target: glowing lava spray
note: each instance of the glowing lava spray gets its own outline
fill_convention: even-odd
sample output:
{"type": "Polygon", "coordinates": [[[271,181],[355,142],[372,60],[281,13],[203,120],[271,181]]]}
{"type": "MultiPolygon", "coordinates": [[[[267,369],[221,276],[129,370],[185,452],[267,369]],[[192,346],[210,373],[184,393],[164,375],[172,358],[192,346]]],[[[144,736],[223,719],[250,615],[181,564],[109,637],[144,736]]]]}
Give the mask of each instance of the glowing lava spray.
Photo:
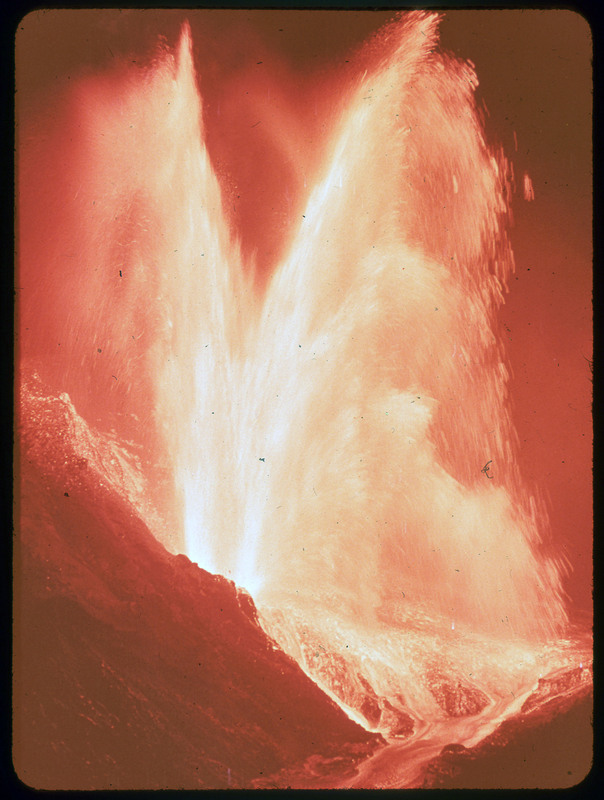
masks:
{"type": "MultiPolygon", "coordinates": [[[[510,187],[506,160],[486,144],[473,93],[478,81],[471,66],[438,51],[437,17],[417,12],[396,21],[359,55],[359,72],[341,103],[322,161],[292,231],[285,256],[260,288],[224,212],[223,192],[207,150],[189,29],[185,27],[175,54],[164,49],[146,69],[132,67],[118,86],[113,76],[87,78],[71,105],[80,142],[71,145],[71,173],[56,178],[65,187],[61,229],[75,234],[67,246],[61,233],[47,236],[45,253],[22,250],[23,282],[33,261],[66,278],[50,299],[68,318],[50,322],[71,354],[68,364],[51,355],[77,407],[92,419],[102,405],[129,417],[170,470],[186,553],[203,568],[224,574],[249,590],[260,605],[298,608],[307,618],[337,616],[366,626],[391,625],[417,611],[482,634],[549,636],[565,622],[558,567],[540,551],[547,519],[514,467],[516,441],[510,419],[506,366],[496,319],[514,263],[506,233],[510,187]]],[[[23,312],[24,326],[42,324],[23,312]]],[[[27,195],[27,164],[20,179],[27,195]]]]}
{"type": "Polygon", "coordinates": [[[495,317],[513,261],[504,228],[507,218],[506,162],[486,146],[472,95],[476,80],[471,68],[436,52],[436,19],[422,16],[395,25],[382,36],[380,57],[351,90],[287,254],[263,293],[254,293],[223,221],[219,189],[204,148],[187,30],[183,34],[170,85],[174,98],[164,132],[173,149],[156,176],[158,194],[170,199],[154,256],[168,316],[158,364],[157,407],[159,419],[165,422],[177,489],[182,493],[187,554],[204,567],[230,576],[260,600],[338,609],[338,614],[390,619],[402,602],[425,604],[443,616],[488,631],[550,632],[563,617],[557,571],[536,552],[544,519],[524,491],[513,465],[515,441],[509,417],[505,365],[495,330],[495,317]]]}

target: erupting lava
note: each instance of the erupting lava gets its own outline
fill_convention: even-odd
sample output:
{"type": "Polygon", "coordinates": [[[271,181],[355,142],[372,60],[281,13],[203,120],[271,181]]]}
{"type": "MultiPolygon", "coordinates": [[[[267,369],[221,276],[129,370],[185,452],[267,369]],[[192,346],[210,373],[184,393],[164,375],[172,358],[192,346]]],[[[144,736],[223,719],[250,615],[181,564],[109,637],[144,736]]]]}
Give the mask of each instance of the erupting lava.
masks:
{"type": "Polygon", "coordinates": [[[558,644],[568,625],[562,585],[563,561],[547,548],[548,518],[537,488],[527,488],[516,462],[518,444],[510,414],[507,365],[497,318],[515,264],[507,232],[512,175],[505,155],[487,144],[473,93],[478,81],[471,66],[438,49],[438,15],[414,12],[396,19],[360,50],[324,126],[318,153],[300,150],[289,218],[275,237],[283,243],[276,263],[268,266],[240,240],[227,173],[211,157],[189,26],[184,25],[175,51],[163,45],[151,60],[84,77],[65,93],[67,112],[40,144],[34,127],[23,134],[20,168],[20,285],[28,290],[20,307],[21,367],[38,372],[57,392],[68,392],[77,413],[118,449],[133,476],[120,486],[160,541],[209,571],[229,577],[252,595],[265,630],[356,720],[370,729],[437,743],[478,741],[519,706],[541,673],[574,663],[574,648],[558,644]],[[56,148],[63,162],[39,190],[38,177],[45,148],[56,148]],[[43,224],[39,217],[40,190],[51,211],[43,224]],[[66,145],[63,125],[74,131],[66,145]]]}

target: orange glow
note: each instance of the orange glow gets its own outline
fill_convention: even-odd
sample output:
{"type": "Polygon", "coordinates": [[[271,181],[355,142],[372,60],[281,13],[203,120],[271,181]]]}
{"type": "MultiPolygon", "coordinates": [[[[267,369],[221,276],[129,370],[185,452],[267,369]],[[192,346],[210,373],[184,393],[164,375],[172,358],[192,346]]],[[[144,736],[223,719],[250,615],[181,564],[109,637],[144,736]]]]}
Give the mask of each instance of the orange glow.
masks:
{"type": "Polygon", "coordinates": [[[120,487],[115,462],[127,477],[122,489],[162,544],[209,571],[225,575],[253,595],[263,627],[355,721],[391,736],[407,714],[433,750],[452,740],[476,744],[519,707],[541,674],[588,658],[588,644],[569,644],[568,557],[552,540],[546,488],[528,474],[513,396],[514,371],[508,352],[505,302],[516,281],[511,208],[514,191],[535,207],[539,198],[528,171],[515,173],[502,149],[491,144],[476,100],[477,70],[439,45],[439,15],[413,11],[383,26],[338,69],[326,70],[322,88],[299,87],[293,66],[282,80],[267,71],[222,66],[223,98],[200,69],[195,22],[182,24],[177,38],[156,45],[143,59],[119,56],[110,68],[98,66],[62,82],[51,102],[21,106],[18,179],[19,359],[23,374],[37,372],[94,432],[85,445],[96,454],[111,443],[106,468],[111,486],[120,487]],[[464,689],[465,710],[455,720],[433,683],[442,675],[464,689]],[[379,699],[381,713],[368,719],[364,680],[379,699]],[[238,108],[241,130],[223,138],[238,108]]]}
{"type": "MultiPolygon", "coordinates": [[[[184,31],[173,68],[169,58],[153,75],[169,87],[170,116],[163,127],[154,121],[155,149],[162,171],[151,161],[153,191],[171,199],[155,229],[158,293],[164,302],[166,330],[158,337],[156,405],[182,498],[187,555],[207,569],[229,575],[262,602],[337,602],[340,613],[392,621],[398,612],[389,595],[404,574],[407,602],[427,603],[434,612],[489,632],[546,633],[565,621],[556,569],[533,550],[547,521],[533,498],[526,496],[513,466],[515,445],[506,402],[507,368],[493,330],[493,316],[502,299],[513,260],[505,232],[507,163],[487,149],[472,104],[473,74],[468,66],[434,53],[435,18],[421,15],[382,34],[385,45],[349,93],[282,264],[277,266],[264,293],[252,293],[238,247],[229,240],[218,188],[201,142],[188,32],[184,31]],[[498,472],[492,484],[480,470],[485,451],[498,472]]],[[[139,94],[140,116],[162,94],[155,85],[150,96],[139,94]]]]}
{"type": "Polygon", "coordinates": [[[533,185],[530,177],[526,172],[523,177],[523,193],[525,201],[531,201],[535,199],[533,185]]]}

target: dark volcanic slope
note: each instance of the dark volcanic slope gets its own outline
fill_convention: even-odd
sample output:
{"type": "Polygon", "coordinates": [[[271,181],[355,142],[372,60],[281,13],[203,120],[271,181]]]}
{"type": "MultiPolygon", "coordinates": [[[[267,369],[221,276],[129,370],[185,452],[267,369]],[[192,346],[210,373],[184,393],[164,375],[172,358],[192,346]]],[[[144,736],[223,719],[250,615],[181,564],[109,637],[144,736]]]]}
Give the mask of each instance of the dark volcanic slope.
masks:
{"type": "Polygon", "coordinates": [[[129,503],[121,498],[95,466],[78,451],[73,411],[67,399],[48,398],[34,381],[23,394],[19,469],[21,484],[15,564],[14,763],[19,777],[28,785],[45,789],[136,788],[188,788],[249,786],[252,780],[298,764],[314,754],[359,758],[372,751],[381,740],[353,723],[269,640],[257,624],[253,602],[230,582],[201,570],[184,556],[172,556],[156,541],[129,503]]]}

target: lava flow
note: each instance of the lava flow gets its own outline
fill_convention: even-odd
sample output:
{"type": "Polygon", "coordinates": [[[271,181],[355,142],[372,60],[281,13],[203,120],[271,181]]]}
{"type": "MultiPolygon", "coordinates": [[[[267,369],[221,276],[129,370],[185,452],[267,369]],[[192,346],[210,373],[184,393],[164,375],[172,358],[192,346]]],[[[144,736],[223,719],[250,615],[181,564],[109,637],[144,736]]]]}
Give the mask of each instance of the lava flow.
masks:
{"type": "Polygon", "coordinates": [[[367,765],[349,785],[403,785],[417,781],[417,768],[449,743],[476,744],[519,708],[543,674],[572,667],[589,646],[570,642],[563,583],[566,564],[549,542],[547,509],[537,487],[528,486],[517,464],[518,442],[510,412],[509,372],[498,318],[515,265],[509,238],[512,169],[502,152],[488,144],[475,98],[477,78],[472,66],[439,49],[438,15],[415,12],[398,17],[374,36],[317,98],[325,120],[312,147],[291,131],[292,119],[261,105],[257,115],[275,127],[274,159],[296,160],[286,185],[288,214],[278,231],[244,231],[234,201],[254,184],[235,185],[214,146],[219,115],[202,97],[191,28],[185,23],[174,50],[162,43],[148,59],[86,74],[61,90],[60,112],[43,132],[44,111],[22,116],[19,171],[20,368],[43,379],[116,453],[105,464],[107,483],[123,494],[167,550],[184,553],[204,570],[226,576],[251,594],[265,630],[354,721],[389,738],[402,767],[367,765]],[[262,242],[275,242],[273,262],[263,257],[262,242]]]}

